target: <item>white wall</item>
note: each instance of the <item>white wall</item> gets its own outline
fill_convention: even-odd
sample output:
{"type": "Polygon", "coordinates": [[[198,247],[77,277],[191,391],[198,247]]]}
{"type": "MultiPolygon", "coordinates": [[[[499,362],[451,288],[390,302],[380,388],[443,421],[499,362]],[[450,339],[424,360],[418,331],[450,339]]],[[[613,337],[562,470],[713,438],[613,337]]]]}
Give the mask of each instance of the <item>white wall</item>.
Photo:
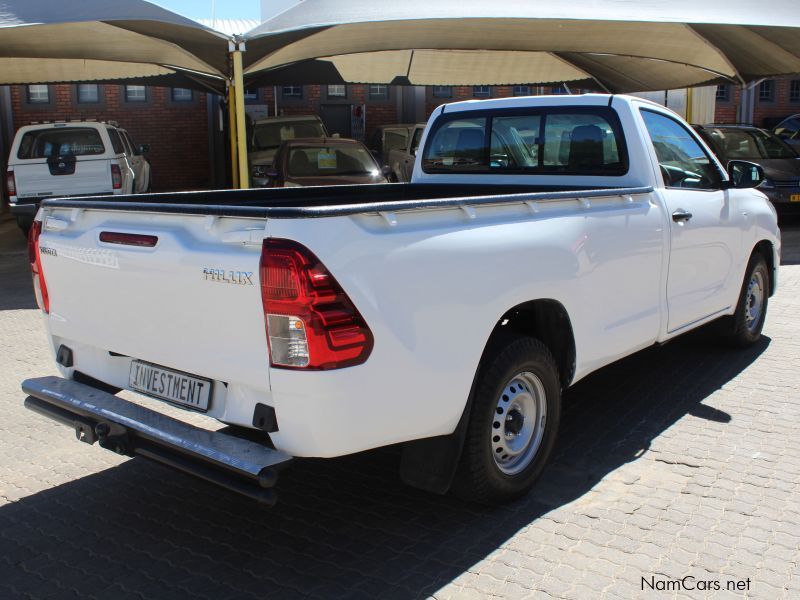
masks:
{"type": "Polygon", "coordinates": [[[292,6],[302,0],[261,0],[261,20],[264,21],[274,16],[292,6]]]}
{"type": "Polygon", "coordinates": [[[681,89],[665,91],[636,93],[631,95],[642,97],[666,106],[682,116],[689,119],[693,123],[703,124],[714,122],[716,86],[705,86],[692,89],[691,108],[687,116],[687,89],[681,89]]]}

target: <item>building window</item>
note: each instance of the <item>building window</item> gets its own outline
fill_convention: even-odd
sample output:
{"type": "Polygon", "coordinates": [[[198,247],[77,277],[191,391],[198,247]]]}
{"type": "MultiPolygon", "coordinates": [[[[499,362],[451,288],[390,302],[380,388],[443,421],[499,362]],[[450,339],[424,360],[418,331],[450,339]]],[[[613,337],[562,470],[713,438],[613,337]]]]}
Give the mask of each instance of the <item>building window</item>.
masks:
{"type": "Polygon", "coordinates": [[[282,87],[282,96],[285,98],[303,98],[303,90],[302,86],[298,85],[290,85],[282,87]]]}
{"type": "Polygon", "coordinates": [[[327,94],[328,98],[346,98],[346,85],[327,85],[327,94]]]}
{"type": "Polygon", "coordinates": [[[790,80],[789,91],[789,102],[796,103],[800,102],[800,79],[790,80]]]}
{"type": "Polygon", "coordinates": [[[473,86],[473,96],[477,98],[486,98],[491,97],[491,86],[473,86]]]}
{"type": "Polygon", "coordinates": [[[368,85],[368,98],[371,100],[389,100],[389,85],[368,85]]]}
{"type": "Polygon", "coordinates": [[[145,86],[133,85],[125,85],[125,102],[145,102],[147,98],[146,95],[146,90],[145,86]]]}
{"type": "Polygon", "coordinates": [[[97,103],[100,101],[99,88],[98,84],[79,84],[77,87],[77,103],[97,103]]]}
{"type": "Polygon", "coordinates": [[[725,102],[729,101],[730,97],[730,87],[726,84],[722,84],[717,86],[716,93],[716,100],[719,101],[725,102]]]}
{"type": "Polygon", "coordinates": [[[259,88],[245,88],[244,97],[245,102],[253,102],[258,101],[259,97],[259,88]]]}
{"type": "Polygon", "coordinates": [[[560,85],[551,88],[551,94],[554,95],[568,95],[568,93],[567,89],[564,85],[560,85]]]}
{"type": "Polygon", "coordinates": [[[513,96],[527,96],[531,95],[531,90],[530,86],[522,85],[513,86],[513,96]]]}
{"type": "Polygon", "coordinates": [[[48,85],[27,85],[27,98],[29,103],[36,104],[45,104],[50,102],[49,94],[49,89],[48,85]]]}
{"type": "Polygon", "coordinates": [[[452,98],[452,86],[433,86],[432,93],[433,96],[439,98],[452,98]]]}
{"type": "Polygon", "coordinates": [[[191,102],[193,99],[193,92],[191,89],[183,88],[172,88],[171,93],[172,100],[175,102],[191,102]]]}
{"type": "Polygon", "coordinates": [[[758,97],[760,102],[770,102],[774,101],[775,93],[775,84],[774,80],[763,80],[759,85],[758,97]]]}

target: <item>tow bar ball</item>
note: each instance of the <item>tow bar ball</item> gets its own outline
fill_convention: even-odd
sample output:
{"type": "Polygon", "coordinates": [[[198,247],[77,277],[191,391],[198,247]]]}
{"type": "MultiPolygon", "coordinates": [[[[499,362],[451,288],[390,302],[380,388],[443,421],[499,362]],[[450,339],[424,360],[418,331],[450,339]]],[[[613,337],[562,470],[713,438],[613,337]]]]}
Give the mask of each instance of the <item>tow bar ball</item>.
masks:
{"type": "Polygon", "coordinates": [[[126,430],[112,423],[112,424],[101,422],[96,425],[93,431],[85,425],[81,423],[76,425],[76,435],[80,441],[84,441],[91,444],[97,441],[101,447],[124,455],[130,454],[126,430]]]}

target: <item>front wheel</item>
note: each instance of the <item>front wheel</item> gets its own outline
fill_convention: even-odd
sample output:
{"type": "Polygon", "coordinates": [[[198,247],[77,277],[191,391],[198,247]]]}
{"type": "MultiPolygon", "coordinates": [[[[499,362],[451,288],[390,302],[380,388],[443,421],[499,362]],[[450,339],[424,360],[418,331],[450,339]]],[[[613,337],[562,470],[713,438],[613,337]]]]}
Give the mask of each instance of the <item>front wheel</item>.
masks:
{"type": "Polygon", "coordinates": [[[464,448],[453,488],[456,494],[466,500],[487,504],[501,503],[523,495],[531,489],[543,470],[555,441],[560,419],[561,397],[557,366],[547,347],[539,341],[531,338],[516,336],[485,357],[476,382],[464,448]]]}
{"type": "Polygon", "coordinates": [[[760,253],[755,253],[750,259],[734,314],[721,320],[723,337],[727,343],[737,348],[745,348],[754,344],[760,339],[766,317],[769,294],[770,277],[766,261],[760,253]]]}

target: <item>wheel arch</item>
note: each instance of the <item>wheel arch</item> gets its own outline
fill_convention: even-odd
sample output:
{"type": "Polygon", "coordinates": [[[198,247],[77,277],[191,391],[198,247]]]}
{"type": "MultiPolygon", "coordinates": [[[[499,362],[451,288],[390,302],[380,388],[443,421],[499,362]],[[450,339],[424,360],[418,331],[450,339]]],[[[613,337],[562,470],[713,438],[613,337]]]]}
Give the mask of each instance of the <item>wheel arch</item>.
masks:
{"type": "Polygon", "coordinates": [[[775,293],[776,285],[775,268],[776,270],[774,246],[770,240],[763,239],[756,243],[750,255],[750,259],[757,253],[763,256],[767,264],[769,276],[769,296],[771,296],[775,293]]]}
{"type": "Polygon", "coordinates": [[[576,348],[572,324],[568,312],[562,303],[554,299],[536,299],[519,304],[509,309],[498,319],[484,350],[482,358],[510,333],[536,338],[547,346],[556,361],[558,368],[562,389],[568,388],[573,378],[576,368],[576,348]]]}
{"type": "Polygon", "coordinates": [[[549,349],[557,364],[562,389],[568,387],[574,376],[576,365],[576,353],[574,335],[569,314],[561,302],[549,298],[528,301],[509,308],[497,320],[485,344],[480,361],[474,373],[470,393],[455,431],[451,434],[416,440],[404,444],[401,460],[400,473],[402,480],[408,485],[434,493],[445,494],[450,488],[460,459],[468,424],[475,384],[485,357],[510,338],[522,335],[538,339],[549,349]]]}

